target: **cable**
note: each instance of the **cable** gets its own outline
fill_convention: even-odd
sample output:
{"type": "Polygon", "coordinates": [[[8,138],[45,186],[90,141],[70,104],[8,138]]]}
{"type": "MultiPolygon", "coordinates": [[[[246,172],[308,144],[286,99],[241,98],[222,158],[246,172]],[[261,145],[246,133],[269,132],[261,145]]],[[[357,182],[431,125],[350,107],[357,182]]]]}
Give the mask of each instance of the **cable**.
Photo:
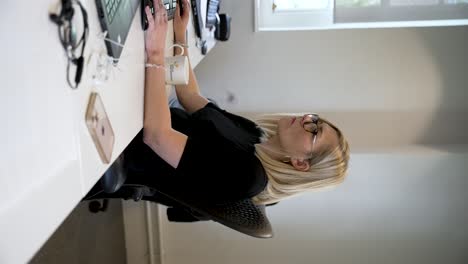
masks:
{"type": "Polygon", "coordinates": [[[69,85],[72,89],[76,89],[81,81],[82,74],[84,63],[84,59],[83,57],[89,32],[88,17],[87,12],[79,0],[61,0],[61,8],[59,13],[49,13],[49,17],[58,27],[58,31],[59,39],[68,59],[66,78],[69,85]],[[83,33],[79,41],[75,43],[75,34],[72,21],[75,11],[74,4],[78,5],[83,18],[83,33]],[[70,71],[70,64],[76,65],[76,71],[74,81],[71,80],[70,71]],[[74,54],[80,45],[81,49],[79,56],[74,54]]]}

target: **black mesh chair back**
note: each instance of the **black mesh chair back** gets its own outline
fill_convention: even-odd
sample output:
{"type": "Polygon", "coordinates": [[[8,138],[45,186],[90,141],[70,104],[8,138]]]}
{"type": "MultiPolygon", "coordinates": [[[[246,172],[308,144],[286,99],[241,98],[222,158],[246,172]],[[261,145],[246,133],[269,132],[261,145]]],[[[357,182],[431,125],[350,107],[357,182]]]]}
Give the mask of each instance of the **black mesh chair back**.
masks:
{"type": "MultiPolygon", "coordinates": [[[[228,202],[220,204],[204,204],[191,201],[187,201],[182,198],[179,198],[163,193],[162,194],[168,198],[185,207],[195,218],[199,218],[201,220],[212,220],[244,234],[258,238],[273,238],[273,231],[269,220],[266,215],[265,206],[263,205],[255,205],[250,198],[233,202],[228,202]]],[[[159,190],[158,193],[162,193],[159,190]]]]}
{"type": "MultiPolygon", "coordinates": [[[[211,204],[199,203],[187,200],[182,197],[176,197],[173,195],[163,193],[159,190],[142,185],[128,184],[124,183],[127,176],[124,167],[124,158],[121,154],[106,172],[101,179],[97,186],[100,191],[93,190],[82,200],[92,200],[110,198],[122,198],[126,199],[131,198],[136,201],[145,200],[159,202],[150,198],[159,195],[159,199],[163,198],[171,204],[176,204],[181,206],[195,218],[202,220],[212,220],[244,234],[258,238],[269,238],[273,237],[273,231],[270,223],[265,211],[265,206],[261,205],[255,205],[251,199],[247,199],[219,204],[211,204]],[[120,190],[125,190],[125,197],[119,197],[123,194],[115,194],[120,190]]],[[[93,201],[94,203],[90,204],[90,210],[94,212],[104,211],[105,209],[97,201],[93,201]]]]}

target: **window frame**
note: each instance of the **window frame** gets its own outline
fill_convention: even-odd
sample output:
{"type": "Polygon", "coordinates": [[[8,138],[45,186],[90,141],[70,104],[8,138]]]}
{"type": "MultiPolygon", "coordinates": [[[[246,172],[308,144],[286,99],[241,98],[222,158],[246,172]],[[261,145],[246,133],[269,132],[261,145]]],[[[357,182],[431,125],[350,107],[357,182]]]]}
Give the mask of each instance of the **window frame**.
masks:
{"type": "MultiPolygon", "coordinates": [[[[274,14],[272,8],[273,0],[254,0],[254,32],[267,31],[285,31],[308,30],[350,29],[365,28],[389,28],[412,27],[426,27],[455,26],[468,25],[468,19],[451,19],[429,20],[399,21],[383,21],[367,22],[335,22],[335,17],[334,0],[330,0],[329,8],[325,10],[316,10],[294,11],[289,12],[285,11],[278,12],[274,14]],[[315,13],[317,19],[311,20],[310,15],[315,13]]],[[[361,15],[370,10],[376,10],[381,13],[383,9],[380,7],[371,6],[358,10],[352,10],[352,13],[361,15]]],[[[425,6],[418,6],[417,8],[424,8],[428,10],[433,8],[425,6]]],[[[447,9],[454,9],[454,7],[448,6],[447,9]]],[[[468,6],[463,8],[468,11],[468,6]]],[[[396,11],[400,7],[395,7],[396,11]]]]}

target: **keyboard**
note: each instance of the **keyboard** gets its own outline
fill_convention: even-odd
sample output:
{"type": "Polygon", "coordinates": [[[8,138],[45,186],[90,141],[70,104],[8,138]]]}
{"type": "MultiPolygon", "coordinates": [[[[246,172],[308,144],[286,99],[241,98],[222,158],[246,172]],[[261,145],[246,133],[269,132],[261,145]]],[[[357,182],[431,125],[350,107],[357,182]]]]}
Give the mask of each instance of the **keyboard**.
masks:
{"type": "Polygon", "coordinates": [[[216,26],[217,22],[217,18],[216,15],[218,14],[220,2],[219,0],[208,0],[207,16],[206,21],[206,27],[211,28],[212,26],[216,26]]]}
{"type": "Polygon", "coordinates": [[[176,11],[177,0],[164,0],[164,2],[163,3],[166,9],[168,16],[168,20],[172,20],[174,17],[175,9],[176,11]]]}
{"type": "Polygon", "coordinates": [[[114,18],[120,4],[122,0],[105,0],[105,11],[106,11],[109,22],[109,24],[111,24],[114,18]]]}

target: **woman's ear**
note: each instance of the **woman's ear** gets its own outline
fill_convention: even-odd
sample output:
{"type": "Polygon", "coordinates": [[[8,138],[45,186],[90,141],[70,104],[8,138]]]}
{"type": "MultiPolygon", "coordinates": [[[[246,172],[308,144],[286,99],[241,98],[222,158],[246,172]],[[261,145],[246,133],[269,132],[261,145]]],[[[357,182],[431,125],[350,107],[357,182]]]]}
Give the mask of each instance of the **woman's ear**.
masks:
{"type": "Polygon", "coordinates": [[[296,158],[292,158],[291,161],[292,166],[297,170],[302,171],[308,171],[310,169],[310,165],[308,161],[309,160],[300,159],[296,158]]]}

